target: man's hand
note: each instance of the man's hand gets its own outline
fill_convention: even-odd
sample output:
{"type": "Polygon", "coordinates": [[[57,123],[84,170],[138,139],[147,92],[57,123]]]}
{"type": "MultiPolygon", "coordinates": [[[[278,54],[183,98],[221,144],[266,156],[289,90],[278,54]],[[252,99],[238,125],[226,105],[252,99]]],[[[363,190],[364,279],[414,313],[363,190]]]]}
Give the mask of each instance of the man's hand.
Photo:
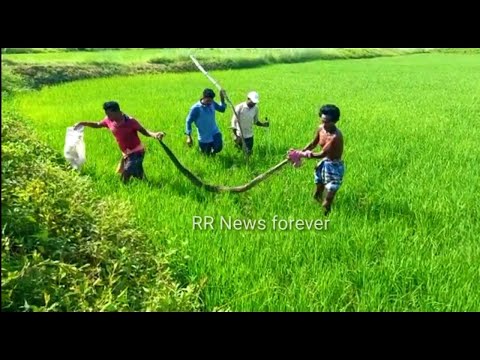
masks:
{"type": "Polygon", "coordinates": [[[226,97],[226,91],[223,89],[221,89],[220,92],[221,101],[224,102],[226,97]]]}
{"type": "Polygon", "coordinates": [[[164,138],[165,134],[164,132],[157,132],[155,138],[158,140],[162,140],[164,138]]]}
{"type": "Polygon", "coordinates": [[[76,123],[74,126],[74,130],[78,130],[82,127],[84,126],[82,122],[78,122],[80,123],[76,123]]]}
{"type": "Polygon", "coordinates": [[[242,138],[240,136],[236,135],[235,134],[235,138],[234,142],[238,145],[241,146],[242,144],[242,138]]]}
{"type": "Polygon", "coordinates": [[[193,143],[193,141],[191,137],[192,136],[187,136],[187,138],[186,142],[189,147],[192,147],[193,143]]]}

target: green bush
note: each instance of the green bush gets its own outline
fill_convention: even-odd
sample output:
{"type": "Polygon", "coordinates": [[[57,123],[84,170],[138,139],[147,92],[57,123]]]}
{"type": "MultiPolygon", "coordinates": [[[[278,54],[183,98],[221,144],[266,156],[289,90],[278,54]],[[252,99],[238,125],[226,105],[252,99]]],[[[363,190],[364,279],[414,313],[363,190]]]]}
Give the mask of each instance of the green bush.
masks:
{"type": "Polygon", "coordinates": [[[66,48],[2,48],[2,53],[14,54],[35,53],[43,53],[58,52],[65,51],[68,49],[66,48]]]}
{"type": "Polygon", "coordinates": [[[480,53],[480,48],[440,48],[436,50],[437,52],[446,53],[452,53],[471,54],[476,54],[480,53]]]}
{"type": "Polygon", "coordinates": [[[2,48],[2,53],[16,54],[33,53],[44,53],[61,52],[84,51],[92,51],[115,50],[119,50],[124,48],[2,48]]]}
{"type": "Polygon", "coordinates": [[[26,87],[26,82],[22,76],[12,71],[12,68],[2,62],[2,93],[11,94],[15,92],[19,91],[26,87]]]}
{"type": "Polygon", "coordinates": [[[29,88],[38,89],[46,85],[50,85],[84,79],[104,77],[119,75],[124,75],[165,72],[167,69],[165,65],[157,64],[141,64],[127,65],[103,62],[90,62],[92,63],[78,64],[16,64],[12,66],[13,74],[29,80],[29,88]]]}
{"type": "Polygon", "coordinates": [[[195,311],[200,309],[198,298],[200,285],[180,286],[173,274],[170,265],[171,258],[163,253],[135,227],[134,220],[127,215],[132,211],[126,203],[109,199],[99,199],[93,194],[91,180],[82,177],[68,167],[60,156],[34,138],[29,129],[16,119],[16,115],[7,111],[2,117],[2,293],[2,311],[195,311]]]}

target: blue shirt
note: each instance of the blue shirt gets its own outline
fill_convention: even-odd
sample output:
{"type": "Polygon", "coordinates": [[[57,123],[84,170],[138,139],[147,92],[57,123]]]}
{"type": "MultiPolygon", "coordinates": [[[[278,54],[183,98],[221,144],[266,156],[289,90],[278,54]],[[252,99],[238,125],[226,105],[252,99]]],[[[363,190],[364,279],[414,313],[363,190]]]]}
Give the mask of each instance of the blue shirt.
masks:
{"type": "Polygon", "coordinates": [[[209,143],[213,142],[213,136],[218,133],[221,133],[216,123],[215,114],[215,110],[224,113],[227,106],[224,102],[220,105],[214,101],[209,105],[203,105],[200,101],[192,106],[186,119],[186,135],[191,135],[192,131],[192,123],[195,123],[198,130],[198,141],[202,143],[209,143]]]}

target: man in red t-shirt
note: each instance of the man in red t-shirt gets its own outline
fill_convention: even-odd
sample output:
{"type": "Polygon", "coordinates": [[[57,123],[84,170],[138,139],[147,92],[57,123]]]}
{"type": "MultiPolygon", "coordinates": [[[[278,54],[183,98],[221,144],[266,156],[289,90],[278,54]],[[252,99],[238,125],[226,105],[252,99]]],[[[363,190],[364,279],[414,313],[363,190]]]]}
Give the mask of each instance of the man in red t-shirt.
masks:
{"type": "Polygon", "coordinates": [[[138,133],[139,132],[148,137],[152,137],[161,140],[166,135],[162,132],[151,132],[142,127],[138,121],[130,117],[122,112],[118,103],[113,101],[104,103],[103,108],[107,116],[100,122],[80,122],[75,125],[75,130],[82,126],[93,128],[108,128],[114,136],[122,152],[123,157],[119,165],[118,171],[121,175],[123,181],[127,183],[131,176],[141,179],[145,178],[143,167],[143,161],[145,153],[145,149],[139,138],[138,133]]]}

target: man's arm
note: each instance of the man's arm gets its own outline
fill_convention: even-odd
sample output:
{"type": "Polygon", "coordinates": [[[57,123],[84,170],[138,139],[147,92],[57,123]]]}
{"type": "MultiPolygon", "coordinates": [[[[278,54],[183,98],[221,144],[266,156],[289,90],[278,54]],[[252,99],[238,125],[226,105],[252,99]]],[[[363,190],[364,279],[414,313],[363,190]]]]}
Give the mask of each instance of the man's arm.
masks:
{"type": "Polygon", "coordinates": [[[214,101],[213,103],[214,105],[215,110],[219,112],[224,113],[227,107],[227,105],[225,101],[225,90],[222,89],[220,92],[221,101],[221,105],[220,105],[214,101]]]}
{"type": "Polygon", "coordinates": [[[187,116],[186,121],[186,129],[185,133],[187,136],[187,143],[190,147],[192,145],[193,141],[191,137],[192,129],[192,124],[198,117],[198,113],[199,109],[196,107],[192,107],[187,116]]]}
{"type": "Polygon", "coordinates": [[[263,123],[258,120],[254,122],[255,125],[261,127],[269,127],[269,123],[267,119],[264,123],[263,121],[263,123]]]}
{"type": "Polygon", "coordinates": [[[314,139],[305,147],[304,146],[303,151],[312,150],[318,145],[319,141],[320,129],[317,129],[316,132],[314,139]]]}
{"type": "Polygon", "coordinates": [[[237,115],[236,117],[235,112],[239,115],[240,117],[240,105],[238,105],[235,107],[235,111],[233,114],[232,116],[231,123],[231,128],[233,132],[234,135],[237,136],[237,125],[239,126],[238,120],[237,119],[237,115]]]}
{"type": "Polygon", "coordinates": [[[319,153],[312,153],[310,157],[313,158],[317,159],[321,159],[328,156],[336,144],[338,140],[337,136],[333,136],[323,147],[321,152],[319,153]]]}
{"type": "Polygon", "coordinates": [[[162,140],[165,135],[165,133],[163,132],[152,132],[144,128],[143,126],[139,125],[139,127],[138,131],[145,136],[155,138],[159,140],[162,140]]]}
{"type": "Polygon", "coordinates": [[[187,136],[191,136],[192,130],[192,123],[195,122],[198,117],[198,109],[197,107],[193,107],[189,112],[186,119],[186,129],[185,133],[187,136]]]}
{"type": "Polygon", "coordinates": [[[254,123],[256,126],[263,127],[269,127],[269,123],[267,118],[266,118],[264,123],[260,122],[258,118],[258,107],[257,109],[254,118],[254,123]]]}
{"type": "Polygon", "coordinates": [[[74,125],[74,129],[77,130],[79,129],[77,128],[84,126],[84,127],[97,128],[102,128],[107,126],[101,122],[89,122],[83,121],[85,122],[78,122],[78,123],[74,125]]]}

